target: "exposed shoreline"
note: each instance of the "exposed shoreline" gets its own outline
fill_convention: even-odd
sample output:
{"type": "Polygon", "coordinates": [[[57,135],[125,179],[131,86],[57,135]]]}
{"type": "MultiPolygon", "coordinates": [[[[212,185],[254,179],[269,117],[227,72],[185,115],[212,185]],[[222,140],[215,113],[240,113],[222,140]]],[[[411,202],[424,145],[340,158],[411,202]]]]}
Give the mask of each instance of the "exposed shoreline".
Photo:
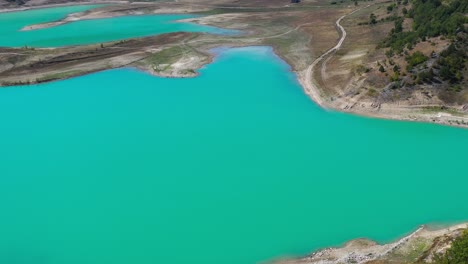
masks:
{"type": "MultiPolygon", "coordinates": [[[[450,126],[468,128],[468,125],[453,124],[453,120],[461,120],[468,121],[468,117],[455,116],[443,111],[432,113],[418,113],[425,107],[432,107],[435,105],[403,106],[388,104],[380,106],[379,109],[365,108],[351,108],[344,110],[341,106],[344,104],[356,104],[356,102],[332,101],[328,100],[322,93],[313,76],[317,65],[329,56],[333,56],[335,52],[339,49],[346,38],[346,32],[339,22],[348,15],[344,15],[336,21],[337,28],[341,30],[341,34],[338,44],[316,59],[313,62],[306,70],[299,71],[295,70],[278,48],[272,47],[274,53],[289,65],[295,74],[305,93],[309,97],[322,108],[368,117],[395,120],[417,122],[433,123],[450,126]]],[[[335,263],[338,261],[358,261],[355,263],[363,263],[387,256],[400,248],[416,237],[423,237],[432,241],[437,237],[451,234],[462,228],[468,228],[468,223],[464,223],[437,230],[430,230],[430,228],[425,226],[419,228],[410,234],[392,243],[381,245],[366,239],[359,239],[353,240],[347,243],[341,248],[327,248],[319,250],[304,258],[293,260],[280,261],[280,263],[296,264],[317,263],[335,263]],[[330,258],[336,258],[337,260],[329,261],[330,258]],[[372,252],[372,256],[368,255],[372,252]]],[[[195,68],[195,73],[182,74],[176,72],[172,72],[168,74],[161,72],[156,72],[144,67],[139,67],[134,65],[118,67],[116,68],[131,67],[143,71],[153,75],[168,78],[180,78],[195,77],[199,74],[198,70],[211,63],[216,59],[217,53],[204,54],[208,57],[204,60],[199,58],[189,68],[195,68]]],[[[62,6],[104,4],[108,3],[123,4],[129,3],[126,1],[108,1],[106,2],[86,2],[35,6],[16,9],[0,10],[0,13],[21,11],[62,6]]],[[[266,46],[264,45],[254,45],[246,43],[238,43],[231,46],[227,45],[223,46],[228,48],[239,47],[266,46]]],[[[74,78],[92,72],[87,72],[60,79],[74,78]]],[[[60,24],[60,20],[56,22],[50,22],[50,26],[55,26],[60,24]]],[[[370,104],[373,102],[359,102],[359,104],[370,104]]],[[[61,24],[72,21],[65,21],[61,24]]],[[[359,10],[355,10],[349,15],[359,10]]]]}
{"type": "MultiPolygon", "coordinates": [[[[412,121],[430,123],[432,122],[444,125],[468,128],[468,124],[451,124],[454,122],[461,120],[468,122],[468,117],[464,117],[454,116],[447,113],[440,112],[435,114],[427,114],[423,115],[415,112],[415,108],[417,107],[421,108],[426,106],[415,106],[412,108],[403,108],[393,105],[384,105],[389,108],[382,111],[382,109],[380,105],[378,111],[365,111],[362,109],[352,109],[358,102],[335,102],[327,100],[321,95],[321,90],[317,84],[313,76],[316,66],[321,62],[330,57],[340,49],[347,36],[347,32],[340,23],[344,18],[373,5],[371,4],[364,7],[356,9],[350,13],[340,17],[336,22],[336,26],[340,32],[340,38],[337,44],[319,57],[305,70],[297,73],[298,78],[306,94],[315,102],[323,108],[370,117],[393,120],[412,121]],[[339,106],[344,104],[351,105],[348,111],[339,106]],[[390,112],[399,112],[399,114],[393,114],[390,112]]],[[[359,104],[366,105],[362,102],[359,102],[359,104]]],[[[369,106],[373,106],[371,102],[369,106]]]]}
{"type": "Polygon", "coordinates": [[[396,263],[403,260],[408,261],[431,261],[435,254],[441,253],[450,247],[451,239],[457,236],[464,230],[468,230],[468,222],[457,224],[435,229],[425,225],[420,227],[407,235],[393,242],[385,244],[379,244],[375,241],[364,238],[355,239],[347,242],[342,247],[330,247],[317,250],[308,255],[301,258],[291,259],[284,259],[272,262],[279,264],[313,264],[317,263],[324,264],[347,263],[371,263],[375,261],[396,261],[396,263]],[[419,248],[415,249],[416,244],[419,248]]]}
{"type": "MultiPolygon", "coordinates": [[[[394,120],[417,122],[434,123],[443,125],[468,128],[468,116],[465,114],[459,115],[454,115],[446,109],[441,109],[437,110],[437,106],[433,105],[403,105],[388,103],[380,104],[376,108],[372,102],[368,101],[350,101],[346,98],[331,98],[325,95],[314,78],[314,74],[318,69],[317,65],[330,58],[339,50],[346,39],[346,31],[340,22],[347,17],[360,10],[370,7],[372,5],[368,5],[364,7],[356,9],[338,18],[336,25],[337,30],[341,35],[336,45],[326,51],[312,62],[305,70],[298,70],[284,55],[277,47],[273,46],[274,53],[285,61],[291,66],[304,90],[305,94],[321,107],[325,109],[354,114],[367,117],[394,120]]],[[[194,58],[201,61],[187,63],[187,67],[191,71],[181,74],[184,70],[178,61],[180,68],[178,71],[168,72],[156,72],[147,67],[140,65],[141,66],[129,65],[150,73],[157,76],[166,77],[195,77],[199,74],[196,71],[213,60],[212,55],[207,55],[205,52],[211,48],[202,47],[197,51],[205,53],[205,57],[194,58]]],[[[62,20],[35,25],[30,25],[24,30],[30,30],[54,26],[85,19],[96,19],[110,16],[109,12],[98,12],[89,14],[85,12],[71,14],[62,20]]],[[[56,4],[27,7],[7,10],[9,12],[19,11],[33,9],[72,5],[84,5],[113,3],[116,4],[128,4],[128,1],[111,1],[101,2],[91,1],[89,2],[80,2],[69,4],[56,4]]],[[[246,36],[245,38],[236,43],[226,44],[217,44],[217,46],[230,47],[267,46],[264,44],[254,43],[271,37],[258,37],[246,36]]],[[[303,25],[298,25],[297,27],[287,32],[272,37],[277,37],[300,29],[303,25]]],[[[204,24],[203,21],[190,19],[188,22],[204,24]]],[[[173,13],[183,12],[184,8],[177,7],[173,13]]],[[[68,77],[73,77],[89,73],[94,71],[90,71],[68,77]]],[[[138,2],[130,4],[134,7],[138,7],[138,2]]],[[[117,12],[116,14],[112,13],[113,16],[118,16],[123,14],[117,12]]],[[[183,44],[191,44],[197,41],[189,41],[183,44]]],[[[448,109],[458,113],[458,109],[448,109]]],[[[161,10],[167,12],[168,6],[161,10]]],[[[209,39],[201,40],[208,43],[209,39]]],[[[152,10],[152,12],[159,12],[160,10],[152,10]]],[[[125,63],[125,67],[130,66],[125,63]]],[[[6,10],[0,10],[1,13],[6,10]]],[[[217,41],[221,42],[222,38],[217,41]]]]}

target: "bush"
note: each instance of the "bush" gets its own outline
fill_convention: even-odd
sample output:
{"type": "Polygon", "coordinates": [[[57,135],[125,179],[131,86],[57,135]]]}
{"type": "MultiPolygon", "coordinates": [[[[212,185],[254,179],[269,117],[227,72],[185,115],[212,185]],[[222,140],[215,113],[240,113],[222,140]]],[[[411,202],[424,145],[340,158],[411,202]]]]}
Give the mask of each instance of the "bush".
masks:
{"type": "Polygon", "coordinates": [[[402,11],[403,15],[407,15],[408,11],[406,7],[403,7],[402,11]]]}
{"type": "Polygon", "coordinates": [[[375,89],[371,88],[370,88],[367,93],[367,95],[368,95],[372,97],[376,96],[378,93],[375,89]]]}
{"type": "Polygon", "coordinates": [[[370,24],[373,25],[377,23],[375,14],[371,13],[370,16],[370,24]]]}
{"type": "Polygon", "coordinates": [[[393,11],[394,7],[393,3],[392,5],[388,6],[387,7],[387,13],[389,13],[393,11]]]}
{"type": "Polygon", "coordinates": [[[459,83],[462,79],[462,71],[465,67],[465,63],[467,59],[467,55],[462,48],[458,48],[452,43],[448,48],[440,53],[440,58],[438,59],[438,63],[440,66],[440,73],[439,71],[440,77],[444,80],[448,80],[452,83],[459,83]]]}
{"type": "Polygon", "coordinates": [[[423,63],[428,60],[428,57],[423,54],[422,52],[418,51],[417,51],[410,55],[405,58],[408,64],[407,66],[407,70],[409,71],[414,68],[413,67],[422,63],[423,63]]]}
{"type": "Polygon", "coordinates": [[[456,238],[453,242],[450,248],[442,255],[435,255],[435,264],[457,264],[468,263],[468,230],[465,230],[460,237],[456,238]]]}
{"type": "Polygon", "coordinates": [[[395,82],[399,80],[400,76],[398,72],[394,72],[394,74],[390,77],[390,81],[393,82],[395,82]]]}

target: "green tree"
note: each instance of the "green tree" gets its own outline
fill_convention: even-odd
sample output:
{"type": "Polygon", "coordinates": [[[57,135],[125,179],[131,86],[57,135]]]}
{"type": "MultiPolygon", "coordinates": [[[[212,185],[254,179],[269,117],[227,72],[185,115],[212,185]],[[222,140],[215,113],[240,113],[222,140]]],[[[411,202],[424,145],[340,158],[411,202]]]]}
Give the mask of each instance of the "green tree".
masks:
{"type": "Polygon", "coordinates": [[[403,20],[402,18],[398,18],[394,23],[395,23],[394,33],[399,33],[403,31],[403,20]]]}
{"type": "Polygon", "coordinates": [[[373,25],[377,23],[376,17],[375,14],[371,13],[370,16],[370,24],[373,25]]]}
{"type": "Polygon", "coordinates": [[[407,70],[410,70],[415,66],[425,62],[428,60],[428,57],[423,54],[422,52],[418,51],[417,51],[410,55],[405,58],[408,64],[407,66],[407,70]]]}
{"type": "Polygon", "coordinates": [[[448,48],[440,53],[440,57],[437,62],[440,66],[439,74],[443,80],[448,80],[452,83],[456,83],[461,81],[463,77],[462,72],[466,66],[466,61],[468,60],[468,56],[464,50],[463,46],[458,47],[454,44],[451,44],[448,48]]]}
{"type": "Polygon", "coordinates": [[[404,16],[405,14],[405,17],[408,13],[408,11],[406,7],[403,7],[402,12],[404,16]]]}
{"type": "Polygon", "coordinates": [[[394,7],[393,3],[392,5],[387,6],[387,13],[389,13],[393,11],[394,7]]]}

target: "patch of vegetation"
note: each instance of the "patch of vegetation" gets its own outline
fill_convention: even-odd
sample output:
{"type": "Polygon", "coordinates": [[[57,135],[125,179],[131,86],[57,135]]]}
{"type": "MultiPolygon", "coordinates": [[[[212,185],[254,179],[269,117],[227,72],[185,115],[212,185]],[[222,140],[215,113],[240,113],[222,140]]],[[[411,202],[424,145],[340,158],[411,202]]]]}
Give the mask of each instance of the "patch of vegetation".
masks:
{"type": "Polygon", "coordinates": [[[427,71],[422,71],[417,73],[415,81],[417,84],[421,84],[424,82],[431,83],[435,75],[433,70],[431,69],[427,71]]]}
{"type": "Polygon", "coordinates": [[[372,25],[376,24],[377,23],[375,14],[371,13],[370,16],[370,22],[368,22],[372,25]]]}
{"type": "Polygon", "coordinates": [[[369,21],[367,22],[361,22],[357,24],[360,25],[374,25],[380,22],[385,22],[394,21],[398,19],[403,19],[395,15],[391,15],[384,18],[382,18],[379,20],[377,20],[377,16],[373,13],[371,13],[369,17],[369,21]]]}
{"type": "Polygon", "coordinates": [[[467,59],[467,55],[461,47],[457,48],[456,44],[451,44],[448,48],[440,53],[440,57],[437,61],[440,67],[439,76],[444,80],[446,80],[453,84],[458,83],[464,78],[462,72],[465,66],[467,59]]]}
{"type": "Polygon", "coordinates": [[[36,79],[36,82],[39,83],[55,80],[58,80],[68,78],[70,77],[79,75],[81,72],[78,70],[71,70],[73,71],[68,71],[52,74],[45,75],[44,77],[36,79]]]}
{"type": "Polygon", "coordinates": [[[361,64],[357,66],[355,70],[357,74],[359,74],[368,73],[371,69],[361,64]]]}
{"type": "Polygon", "coordinates": [[[461,92],[463,89],[461,85],[457,84],[458,85],[454,85],[449,88],[450,91],[457,92],[461,92]]]}
{"type": "MultiPolygon", "coordinates": [[[[186,50],[183,48],[179,46],[175,46],[168,48],[161,51],[157,53],[153,54],[146,59],[146,61],[150,64],[154,66],[165,65],[169,66],[174,63],[183,55],[186,50]]],[[[165,69],[161,69],[159,70],[163,70],[165,69]]]]}
{"type": "Polygon", "coordinates": [[[188,69],[182,72],[186,73],[184,74],[196,75],[197,74],[195,70],[193,69],[188,69]]]}
{"type": "Polygon", "coordinates": [[[378,93],[377,90],[373,89],[375,88],[370,88],[367,93],[367,95],[371,97],[375,97],[378,93]]]}
{"type": "Polygon", "coordinates": [[[466,32],[465,24],[468,23],[468,17],[464,15],[468,12],[468,1],[464,0],[452,0],[447,3],[443,3],[439,0],[416,0],[412,1],[413,7],[407,12],[407,16],[413,19],[413,31],[404,32],[401,27],[403,19],[395,21],[395,28],[384,42],[382,46],[388,47],[400,54],[405,47],[413,46],[420,40],[424,40],[429,37],[446,36],[453,37],[460,32],[466,32]]]}
{"type": "Polygon", "coordinates": [[[0,86],[9,86],[22,85],[26,85],[31,84],[31,81],[30,80],[26,80],[24,81],[0,81],[0,86]]]}
{"type": "Polygon", "coordinates": [[[428,107],[423,107],[423,112],[426,113],[434,113],[445,112],[455,116],[461,116],[462,114],[457,110],[456,109],[444,106],[426,106],[428,107]]]}
{"type": "Polygon", "coordinates": [[[28,1],[20,0],[5,0],[8,2],[12,3],[16,3],[18,5],[23,5],[28,1]]]}
{"type": "Polygon", "coordinates": [[[413,67],[425,62],[428,60],[428,57],[423,54],[422,52],[418,51],[417,51],[410,55],[405,58],[408,64],[407,67],[407,71],[409,71],[413,69],[413,67]]]}
{"type": "Polygon", "coordinates": [[[451,247],[442,255],[436,255],[434,263],[439,264],[461,264],[468,263],[468,230],[465,230],[462,235],[455,239],[452,243],[451,247]]]}
{"type": "Polygon", "coordinates": [[[385,73],[385,68],[381,65],[380,64],[379,71],[383,73],[384,71],[385,73]]]}
{"type": "MultiPolygon", "coordinates": [[[[411,0],[412,7],[408,10],[405,6],[402,10],[404,17],[398,16],[396,11],[384,19],[376,20],[377,22],[394,20],[394,27],[386,38],[378,47],[387,47],[385,54],[393,67],[393,75],[386,64],[378,69],[388,77],[390,82],[399,82],[404,86],[418,84],[433,84],[440,88],[439,98],[446,102],[453,101],[457,96],[456,94],[462,92],[466,86],[466,70],[468,59],[468,32],[466,26],[468,22],[468,0],[411,0]],[[429,57],[418,50],[412,53],[411,50],[420,42],[427,42],[432,46],[442,47],[447,41],[451,44],[444,50],[438,53],[433,50],[429,57]],[[400,57],[404,56],[407,63],[406,72],[400,72],[400,65],[393,65],[392,60],[395,56],[400,57]],[[404,26],[405,18],[413,19],[411,30],[405,30],[404,26]],[[435,37],[439,37],[440,42],[436,41],[435,37]]],[[[389,13],[400,6],[394,4],[386,9],[389,13]]],[[[424,48],[428,46],[423,44],[416,46],[424,48]]],[[[460,103],[465,103],[461,97],[460,103]]]]}
{"type": "Polygon", "coordinates": [[[428,241],[422,238],[418,238],[414,241],[412,249],[407,256],[407,260],[409,261],[413,261],[418,259],[418,257],[422,255],[424,252],[424,251],[428,249],[429,246],[428,241]]]}

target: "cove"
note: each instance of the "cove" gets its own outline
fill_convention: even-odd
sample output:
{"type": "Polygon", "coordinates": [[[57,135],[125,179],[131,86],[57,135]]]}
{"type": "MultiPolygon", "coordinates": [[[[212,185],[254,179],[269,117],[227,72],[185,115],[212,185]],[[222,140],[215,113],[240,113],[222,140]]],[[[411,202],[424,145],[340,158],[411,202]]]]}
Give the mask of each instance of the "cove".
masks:
{"type": "Polygon", "coordinates": [[[60,47],[64,46],[92,44],[161,34],[173,32],[204,32],[216,34],[233,34],[237,31],[222,29],[214,27],[190,23],[176,22],[174,21],[195,17],[194,15],[154,15],[126,16],[87,20],[82,20],[48,28],[26,31],[19,31],[25,26],[56,21],[65,17],[69,14],[88,10],[93,8],[100,7],[100,5],[91,5],[87,6],[75,6],[51,8],[32,10],[0,14],[0,36],[0,47],[60,47]]]}
{"type": "Polygon", "coordinates": [[[190,79],[157,78],[132,69],[110,70],[67,80],[44,84],[0,89],[0,263],[43,264],[161,263],[172,264],[192,263],[209,264],[252,264],[284,256],[305,254],[317,248],[339,245],[350,239],[365,237],[385,242],[395,239],[425,223],[452,223],[468,219],[468,204],[465,197],[468,180],[466,170],[467,130],[436,125],[371,119],[325,111],[315,105],[303,92],[290,68],[267,47],[223,49],[213,63],[201,70],[199,77],[190,79]]]}

